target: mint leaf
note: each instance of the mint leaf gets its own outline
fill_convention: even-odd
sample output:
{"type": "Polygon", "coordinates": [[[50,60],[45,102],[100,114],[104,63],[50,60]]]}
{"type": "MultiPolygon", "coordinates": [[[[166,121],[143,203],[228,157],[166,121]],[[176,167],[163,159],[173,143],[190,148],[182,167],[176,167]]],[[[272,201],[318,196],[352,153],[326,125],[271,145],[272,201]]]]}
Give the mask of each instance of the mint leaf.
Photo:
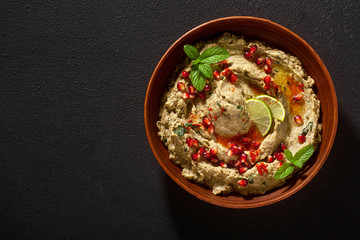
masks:
{"type": "Polygon", "coordinates": [[[197,59],[200,55],[199,51],[194,47],[191,45],[184,45],[184,51],[189,58],[193,60],[197,59]]]}
{"type": "Polygon", "coordinates": [[[193,128],[193,127],[192,123],[188,122],[187,121],[184,125],[185,127],[189,127],[193,128]]]}
{"type": "Polygon", "coordinates": [[[198,65],[200,62],[201,61],[200,58],[198,58],[191,63],[194,65],[198,65]]]}
{"type": "Polygon", "coordinates": [[[202,63],[198,65],[198,68],[203,74],[205,76],[208,78],[212,78],[213,74],[213,72],[211,66],[208,64],[207,64],[202,63]]]}
{"type": "Polygon", "coordinates": [[[294,165],[293,165],[290,163],[284,163],[276,172],[274,176],[275,179],[280,179],[284,178],[288,176],[292,173],[294,169],[294,165]]]}
{"type": "Polygon", "coordinates": [[[179,136],[183,136],[187,131],[184,127],[180,125],[180,126],[177,127],[174,131],[174,133],[178,135],[179,136]]]}
{"type": "Polygon", "coordinates": [[[300,168],[302,168],[302,167],[305,163],[312,155],[314,151],[314,147],[311,145],[307,145],[298,151],[294,156],[295,162],[293,162],[294,165],[300,168]]]}
{"type": "Polygon", "coordinates": [[[203,90],[206,84],[206,81],[204,76],[201,72],[196,65],[193,65],[191,69],[190,76],[191,82],[193,86],[194,86],[196,90],[201,91],[203,90]]]}
{"type": "Polygon", "coordinates": [[[202,63],[208,63],[206,64],[216,63],[224,60],[230,56],[229,52],[225,49],[221,47],[212,47],[207,49],[200,55],[199,60],[202,63]]]}
{"type": "Polygon", "coordinates": [[[287,149],[285,149],[284,152],[285,157],[291,162],[293,163],[295,160],[291,152],[287,149]]]}

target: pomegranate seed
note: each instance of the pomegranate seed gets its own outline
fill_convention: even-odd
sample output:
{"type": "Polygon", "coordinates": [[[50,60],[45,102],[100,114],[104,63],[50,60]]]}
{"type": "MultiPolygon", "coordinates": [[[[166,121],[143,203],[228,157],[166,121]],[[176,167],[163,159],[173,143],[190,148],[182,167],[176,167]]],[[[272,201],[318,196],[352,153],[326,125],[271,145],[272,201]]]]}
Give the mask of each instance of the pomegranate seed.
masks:
{"type": "Polygon", "coordinates": [[[184,79],[188,79],[189,75],[189,72],[185,71],[184,72],[183,70],[182,75],[184,79]]]}
{"type": "Polygon", "coordinates": [[[277,168],[280,168],[283,164],[283,162],[280,162],[277,164],[277,168]]]}
{"type": "Polygon", "coordinates": [[[232,71],[228,68],[224,69],[224,71],[220,74],[226,76],[230,76],[232,73],[232,71]]]}
{"type": "Polygon", "coordinates": [[[230,148],[227,152],[227,154],[229,157],[234,156],[234,153],[230,148]]]}
{"type": "Polygon", "coordinates": [[[179,82],[177,85],[178,90],[182,92],[185,91],[186,86],[185,85],[183,82],[179,82]]]}
{"type": "Polygon", "coordinates": [[[252,146],[255,150],[259,148],[261,144],[261,142],[257,141],[253,141],[252,144],[252,146]]]}
{"type": "Polygon", "coordinates": [[[190,156],[193,158],[191,159],[195,161],[199,159],[200,157],[201,156],[197,153],[195,153],[190,156]]]}
{"type": "Polygon", "coordinates": [[[257,47],[258,46],[254,45],[250,47],[249,52],[253,54],[254,53],[257,51],[257,47]]]}
{"type": "Polygon", "coordinates": [[[191,94],[189,94],[189,98],[192,100],[195,100],[197,98],[197,94],[195,93],[191,94]]]}
{"type": "Polygon", "coordinates": [[[294,118],[294,122],[295,120],[296,124],[301,125],[303,124],[303,121],[301,116],[299,115],[295,115],[294,118]]]}
{"type": "Polygon", "coordinates": [[[230,77],[230,82],[233,83],[237,82],[238,78],[239,77],[235,74],[232,74],[230,77]]]}
{"type": "Polygon", "coordinates": [[[271,81],[271,77],[269,76],[265,76],[263,80],[266,85],[270,85],[271,81]]]}
{"type": "Polygon", "coordinates": [[[253,55],[251,55],[253,54],[248,51],[245,51],[244,54],[245,58],[249,59],[252,58],[253,55]]]}
{"type": "Polygon", "coordinates": [[[269,155],[268,158],[268,163],[271,163],[275,161],[273,160],[275,160],[273,156],[269,155]]]}
{"type": "Polygon", "coordinates": [[[193,85],[189,85],[188,88],[188,92],[191,94],[195,94],[196,92],[196,90],[194,86],[193,85]]]}
{"type": "Polygon", "coordinates": [[[214,71],[213,73],[213,77],[218,80],[220,77],[220,73],[218,71],[214,71]]]}
{"type": "Polygon", "coordinates": [[[239,168],[239,173],[242,174],[246,172],[248,170],[247,167],[244,166],[239,168]]]}
{"type": "Polygon", "coordinates": [[[240,154],[240,152],[237,146],[233,146],[231,149],[232,152],[236,155],[240,154]]]}
{"type": "Polygon", "coordinates": [[[198,95],[200,99],[204,100],[206,97],[205,93],[202,91],[203,92],[199,92],[198,95]]]}
{"type": "Polygon", "coordinates": [[[200,147],[202,148],[199,148],[197,152],[201,155],[205,152],[205,148],[204,147],[200,147]]]}
{"type": "Polygon", "coordinates": [[[210,150],[211,155],[215,155],[219,152],[218,151],[217,147],[212,147],[210,150]]]}
{"type": "Polygon", "coordinates": [[[210,162],[211,161],[213,163],[218,163],[219,161],[216,156],[211,156],[210,162]]]}
{"type": "Polygon", "coordinates": [[[197,139],[196,138],[192,138],[192,146],[196,148],[199,146],[199,143],[197,139]]]}
{"type": "Polygon", "coordinates": [[[285,149],[287,149],[287,147],[285,143],[281,143],[280,146],[282,152],[284,152],[285,149]]]}
{"type": "Polygon", "coordinates": [[[306,136],[302,134],[301,133],[298,137],[298,140],[300,144],[304,143],[306,140],[306,136]]]}
{"type": "Polygon", "coordinates": [[[274,156],[277,160],[282,161],[284,157],[283,153],[279,152],[275,152],[274,155],[274,156]]]}
{"type": "Polygon", "coordinates": [[[211,86],[209,84],[205,84],[204,89],[204,91],[209,92],[211,90],[211,86]]]}
{"type": "Polygon", "coordinates": [[[265,85],[264,88],[267,92],[268,91],[270,90],[270,85],[265,85]]]}
{"type": "Polygon", "coordinates": [[[192,147],[193,145],[193,139],[192,138],[188,138],[187,137],[186,142],[189,147],[192,147]]]}
{"type": "Polygon", "coordinates": [[[247,160],[247,155],[244,153],[242,153],[240,159],[241,163],[245,163],[247,160]]]}
{"type": "Polygon", "coordinates": [[[266,57],[265,59],[265,63],[270,67],[272,66],[272,59],[270,57],[266,57]]]}
{"type": "Polygon", "coordinates": [[[293,100],[298,102],[302,100],[303,98],[303,94],[302,93],[298,93],[298,94],[293,96],[293,100]]]}
{"type": "Polygon", "coordinates": [[[222,160],[219,164],[222,168],[226,168],[227,166],[228,165],[224,162],[222,160]]]}
{"type": "Polygon", "coordinates": [[[188,92],[184,92],[182,96],[183,99],[185,100],[189,99],[190,95],[188,92]]]}
{"type": "Polygon", "coordinates": [[[246,144],[250,142],[250,139],[246,137],[244,137],[240,140],[245,144],[246,144]]]}
{"type": "Polygon", "coordinates": [[[229,143],[229,145],[230,149],[235,146],[237,145],[234,143],[229,143]]]}
{"type": "Polygon", "coordinates": [[[203,154],[204,158],[208,158],[207,159],[211,157],[211,154],[209,150],[207,152],[206,150],[203,154]]]}
{"type": "Polygon", "coordinates": [[[243,187],[247,186],[248,185],[248,181],[246,179],[242,179],[238,181],[238,184],[243,187]]]}
{"type": "Polygon", "coordinates": [[[208,117],[204,117],[203,119],[203,123],[205,126],[209,126],[213,123],[211,123],[211,119],[208,117]]]}
{"type": "Polygon", "coordinates": [[[257,65],[262,65],[264,63],[264,59],[262,57],[258,57],[255,62],[257,65]]]}
{"type": "Polygon", "coordinates": [[[215,133],[214,132],[214,125],[210,125],[208,128],[208,132],[211,134],[215,133]]]}
{"type": "Polygon", "coordinates": [[[265,73],[270,74],[272,73],[272,67],[268,65],[265,65],[264,68],[265,73]]]}
{"type": "Polygon", "coordinates": [[[236,168],[239,168],[241,165],[241,161],[240,160],[236,160],[234,164],[235,169],[236,168]]]}

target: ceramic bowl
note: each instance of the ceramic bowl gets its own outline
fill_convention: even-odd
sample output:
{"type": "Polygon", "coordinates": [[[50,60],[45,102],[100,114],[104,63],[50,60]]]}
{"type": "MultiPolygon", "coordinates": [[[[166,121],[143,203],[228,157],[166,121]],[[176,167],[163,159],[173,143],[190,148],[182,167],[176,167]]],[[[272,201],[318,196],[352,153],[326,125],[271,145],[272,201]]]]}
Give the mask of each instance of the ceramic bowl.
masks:
{"type": "Polygon", "coordinates": [[[337,128],[338,118],[338,111],[337,100],[334,86],[329,73],[323,62],[312,48],[300,37],[288,29],[274,22],[264,19],[252,17],[242,17],[238,16],[218,19],[205,23],[191,30],[183,35],[168,49],[159,62],[153,73],[148,86],[145,100],[144,111],[144,116],[146,132],[152,150],[158,162],[168,175],[181,187],[196,197],[209,203],[224,207],[233,208],[253,208],[268,205],[284,199],[290,196],[298,191],[311,181],[323,165],[330,152],[334,141],[337,128]],[[219,35],[224,32],[229,32],[242,35],[251,39],[263,40],[273,47],[278,48],[299,58],[303,64],[304,69],[315,80],[316,84],[315,90],[318,97],[321,102],[321,121],[323,125],[322,136],[322,142],[318,150],[307,163],[305,168],[295,174],[286,184],[267,193],[261,196],[244,197],[239,195],[233,194],[226,196],[214,196],[211,190],[203,186],[187,180],[181,174],[181,169],[169,160],[168,153],[157,134],[158,130],[156,126],[160,104],[160,100],[165,88],[168,83],[168,78],[175,67],[185,56],[183,49],[183,45],[188,44],[193,44],[201,40],[205,40],[219,35]]]}

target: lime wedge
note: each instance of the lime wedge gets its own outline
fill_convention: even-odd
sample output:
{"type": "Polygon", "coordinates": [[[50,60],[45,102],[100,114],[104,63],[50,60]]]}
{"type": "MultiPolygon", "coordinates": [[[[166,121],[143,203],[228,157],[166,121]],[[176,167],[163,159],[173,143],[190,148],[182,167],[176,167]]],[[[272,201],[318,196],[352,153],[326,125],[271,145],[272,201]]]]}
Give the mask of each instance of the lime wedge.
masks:
{"type": "Polygon", "coordinates": [[[266,103],[271,110],[272,114],[273,117],[283,122],[285,117],[285,111],[283,106],[280,101],[275,98],[272,97],[267,95],[261,95],[256,97],[257,99],[261,100],[266,103]]]}
{"type": "Polygon", "coordinates": [[[250,99],[246,101],[246,104],[247,110],[250,116],[250,118],[256,125],[264,137],[268,132],[272,124],[273,120],[272,114],[270,108],[262,101],[258,99],[250,99]]]}

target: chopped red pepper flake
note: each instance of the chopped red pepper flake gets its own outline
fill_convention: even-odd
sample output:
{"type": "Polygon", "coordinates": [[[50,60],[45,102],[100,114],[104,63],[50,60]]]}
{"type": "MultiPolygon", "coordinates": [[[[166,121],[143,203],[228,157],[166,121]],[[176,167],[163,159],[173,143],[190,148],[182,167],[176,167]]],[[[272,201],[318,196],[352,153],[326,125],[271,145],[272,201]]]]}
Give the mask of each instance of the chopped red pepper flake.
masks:
{"type": "Polygon", "coordinates": [[[250,152],[250,159],[251,163],[255,163],[256,160],[259,155],[260,151],[261,150],[250,150],[249,154],[250,152]]]}
{"type": "Polygon", "coordinates": [[[266,174],[268,173],[267,166],[266,164],[262,162],[263,163],[258,163],[256,166],[259,174],[262,175],[264,175],[266,172],[266,174]]]}

